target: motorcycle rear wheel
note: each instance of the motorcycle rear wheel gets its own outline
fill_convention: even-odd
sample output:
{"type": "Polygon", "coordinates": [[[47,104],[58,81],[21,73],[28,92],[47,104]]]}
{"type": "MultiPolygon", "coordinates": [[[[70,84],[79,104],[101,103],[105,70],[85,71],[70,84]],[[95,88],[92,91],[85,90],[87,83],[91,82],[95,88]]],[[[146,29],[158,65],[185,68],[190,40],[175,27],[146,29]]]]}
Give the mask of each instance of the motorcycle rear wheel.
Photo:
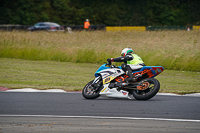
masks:
{"type": "Polygon", "coordinates": [[[146,100],[150,99],[155,96],[158,92],[160,88],[160,84],[158,80],[154,78],[147,78],[149,79],[145,79],[140,82],[148,82],[149,84],[148,88],[147,88],[144,90],[134,90],[133,93],[133,97],[137,100],[146,100]]]}
{"type": "Polygon", "coordinates": [[[96,91],[95,88],[94,88],[91,86],[94,80],[91,81],[87,84],[85,86],[82,91],[82,96],[86,99],[95,99],[99,97],[100,95],[99,96],[100,89],[96,91]]]}

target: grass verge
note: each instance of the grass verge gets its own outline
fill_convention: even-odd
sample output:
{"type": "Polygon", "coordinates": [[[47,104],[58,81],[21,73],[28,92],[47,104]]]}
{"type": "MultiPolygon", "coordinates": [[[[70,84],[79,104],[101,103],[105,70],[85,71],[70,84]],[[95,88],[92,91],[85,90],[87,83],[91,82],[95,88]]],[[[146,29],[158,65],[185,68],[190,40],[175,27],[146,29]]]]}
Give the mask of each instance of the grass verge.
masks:
{"type": "MultiPolygon", "coordinates": [[[[66,91],[75,91],[82,90],[86,83],[94,79],[94,74],[100,65],[101,64],[83,63],[60,62],[52,61],[32,61],[17,59],[4,58],[0,58],[0,87],[15,88],[23,88],[46,89],[62,89],[66,91]]],[[[160,92],[174,93],[179,94],[196,93],[200,93],[200,72],[180,71],[170,70],[166,70],[156,77],[160,82],[161,86],[160,92]]]]}
{"type": "Polygon", "coordinates": [[[176,70],[193,71],[200,72],[200,31],[178,31],[140,32],[107,32],[103,31],[85,32],[73,32],[72,34],[56,32],[6,32],[0,31],[0,58],[11,58],[31,60],[39,61],[40,60],[47,60],[68,62],[81,63],[101,63],[105,62],[107,58],[112,58],[120,56],[120,53],[123,48],[128,47],[133,48],[134,52],[140,56],[144,61],[146,65],[161,65],[165,67],[165,69],[172,70],[176,70]]]}

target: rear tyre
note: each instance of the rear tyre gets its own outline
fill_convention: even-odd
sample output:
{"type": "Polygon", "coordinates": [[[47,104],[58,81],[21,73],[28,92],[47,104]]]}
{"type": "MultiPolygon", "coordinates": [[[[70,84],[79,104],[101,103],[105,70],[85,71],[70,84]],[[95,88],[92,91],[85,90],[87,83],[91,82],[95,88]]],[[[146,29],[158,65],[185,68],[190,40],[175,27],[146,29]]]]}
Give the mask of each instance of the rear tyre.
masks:
{"type": "Polygon", "coordinates": [[[86,99],[95,99],[99,97],[100,96],[99,93],[101,90],[100,88],[95,88],[91,86],[93,82],[93,80],[91,81],[87,84],[85,86],[82,91],[82,96],[86,99]]]}
{"type": "Polygon", "coordinates": [[[158,92],[160,88],[160,84],[158,80],[154,78],[147,78],[149,79],[145,79],[140,82],[148,82],[149,84],[149,85],[146,89],[142,90],[134,90],[133,93],[133,97],[137,100],[146,100],[150,99],[155,96],[158,92]]]}

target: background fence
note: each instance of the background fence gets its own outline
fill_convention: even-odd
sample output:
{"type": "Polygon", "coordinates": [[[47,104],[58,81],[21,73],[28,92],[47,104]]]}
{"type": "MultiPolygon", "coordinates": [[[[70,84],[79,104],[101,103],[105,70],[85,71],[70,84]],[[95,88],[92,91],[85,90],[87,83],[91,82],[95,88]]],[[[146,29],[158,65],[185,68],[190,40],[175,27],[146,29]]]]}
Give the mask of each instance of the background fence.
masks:
{"type": "MultiPolygon", "coordinates": [[[[114,26],[98,25],[91,25],[90,28],[90,30],[96,30],[113,31],[154,31],[171,30],[188,30],[189,27],[189,30],[199,30],[200,32],[200,26],[195,25],[193,26],[163,26],[146,26],[148,27],[142,26],[114,26]]],[[[19,30],[28,30],[29,27],[31,27],[31,25],[0,25],[0,30],[8,31],[19,30]]],[[[61,25],[67,30],[68,27],[71,28],[72,31],[79,31],[84,30],[84,26],[82,25],[61,25]]]]}
{"type": "Polygon", "coordinates": [[[146,31],[146,27],[144,26],[124,26],[120,27],[106,27],[106,31],[146,31]]]}

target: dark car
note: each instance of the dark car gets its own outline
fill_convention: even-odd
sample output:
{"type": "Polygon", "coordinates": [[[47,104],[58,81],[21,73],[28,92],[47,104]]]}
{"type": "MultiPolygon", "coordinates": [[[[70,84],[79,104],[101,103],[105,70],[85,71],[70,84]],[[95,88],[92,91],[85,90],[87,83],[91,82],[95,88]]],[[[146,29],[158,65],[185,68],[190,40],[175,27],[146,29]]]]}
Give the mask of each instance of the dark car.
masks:
{"type": "Polygon", "coordinates": [[[63,27],[56,23],[48,22],[40,22],[38,23],[33,26],[29,28],[28,29],[28,30],[35,31],[41,30],[50,31],[64,31],[64,27],[63,27]]]}

